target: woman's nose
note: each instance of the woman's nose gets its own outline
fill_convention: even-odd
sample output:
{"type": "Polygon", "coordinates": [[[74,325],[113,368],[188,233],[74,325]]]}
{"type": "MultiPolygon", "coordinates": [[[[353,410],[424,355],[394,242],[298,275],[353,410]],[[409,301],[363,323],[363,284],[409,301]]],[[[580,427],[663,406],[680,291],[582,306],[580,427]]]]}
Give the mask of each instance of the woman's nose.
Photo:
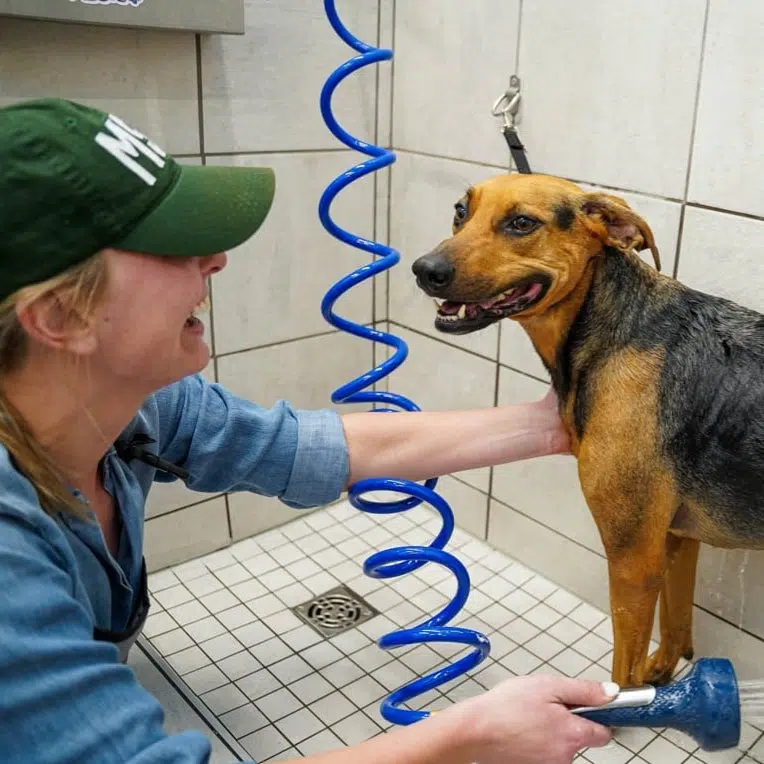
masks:
{"type": "Polygon", "coordinates": [[[224,251],[213,255],[205,256],[200,259],[200,265],[204,278],[208,277],[222,270],[227,265],[227,255],[224,251]]]}

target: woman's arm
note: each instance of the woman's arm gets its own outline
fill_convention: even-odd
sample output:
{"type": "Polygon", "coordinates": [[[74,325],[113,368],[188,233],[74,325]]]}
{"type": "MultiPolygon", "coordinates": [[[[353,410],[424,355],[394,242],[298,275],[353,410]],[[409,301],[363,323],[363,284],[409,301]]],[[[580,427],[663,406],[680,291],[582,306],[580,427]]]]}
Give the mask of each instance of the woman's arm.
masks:
{"type": "Polygon", "coordinates": [[[537,402],[483,410],[451,412],[355,413],[342,416],[349,451],[350,473],[348,484],[373,476],[385,476],[411,480],[419,480],[484,466],[489,466],[567,451],[569,440],[557,413],[557,400],[551,388],[545,398],[537,402]]]}

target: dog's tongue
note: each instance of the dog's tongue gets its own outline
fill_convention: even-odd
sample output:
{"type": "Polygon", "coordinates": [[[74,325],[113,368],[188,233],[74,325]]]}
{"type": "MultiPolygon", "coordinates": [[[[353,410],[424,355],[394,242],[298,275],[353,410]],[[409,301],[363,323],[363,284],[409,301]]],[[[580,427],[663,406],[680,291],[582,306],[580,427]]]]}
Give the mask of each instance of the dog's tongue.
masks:
{"type": "Polygon", "coordinates": [[[457,313],[463,304],[458,302],[445,301],[439,305],[439,310],[440,312],[447,315],[452,315],[457,313]]]}

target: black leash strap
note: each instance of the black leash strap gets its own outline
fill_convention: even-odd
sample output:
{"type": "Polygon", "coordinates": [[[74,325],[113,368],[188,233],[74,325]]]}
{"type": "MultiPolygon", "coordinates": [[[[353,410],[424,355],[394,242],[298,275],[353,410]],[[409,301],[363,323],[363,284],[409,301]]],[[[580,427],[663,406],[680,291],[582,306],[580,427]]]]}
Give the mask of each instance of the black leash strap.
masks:
{"type": "Polygon", "coordinates": [[[149,451],[146,446],[156,442],[145,434],[137,434],[131,438],[127,444],[115,446],[119,457],[128,463],[134,459],[145,463],[159,470],[173,475],[184,481],[190,477],[189,471],[178,465],[168,462],[149,451]]]}
{"type": "Polygon", "coordinates": [[[521,141],[516,129],[512,126],[505,125],[502,130],[506,141],[509,148],[512,159],[519,173],[528,174],[532,173],[528,160],[525,153],[525,148],[521,141]]]}
{"type": "Polygon", "coordinates": [[[519,110],[521,98],[520,94],[521,82],[519,77],[511,75],[509,87],[493,105],[492,114],[503,118],[502,132],[508,145],[512,160],[519,173],[526,174],[532,174],[530,166],[525,153],[525,148],[515,127],[516,117],[519,110]]]}

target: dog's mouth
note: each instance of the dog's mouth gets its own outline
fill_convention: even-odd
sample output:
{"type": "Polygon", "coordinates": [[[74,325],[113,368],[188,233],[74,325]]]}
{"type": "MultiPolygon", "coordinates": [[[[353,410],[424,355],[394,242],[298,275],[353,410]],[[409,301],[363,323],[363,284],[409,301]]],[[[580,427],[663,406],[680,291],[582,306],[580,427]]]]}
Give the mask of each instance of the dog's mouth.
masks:
{"type": "Polygon", "coordinates": [[[523,281],[488,299],[474,302],[436,301],[437,313],[435,321],[435,328],[445,333],[464,334],[480,330],[499,320],[515,315],[526,310],[539,302],[545,296],[550,284],[548,278],[534,277],[523,281]]]}

